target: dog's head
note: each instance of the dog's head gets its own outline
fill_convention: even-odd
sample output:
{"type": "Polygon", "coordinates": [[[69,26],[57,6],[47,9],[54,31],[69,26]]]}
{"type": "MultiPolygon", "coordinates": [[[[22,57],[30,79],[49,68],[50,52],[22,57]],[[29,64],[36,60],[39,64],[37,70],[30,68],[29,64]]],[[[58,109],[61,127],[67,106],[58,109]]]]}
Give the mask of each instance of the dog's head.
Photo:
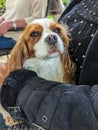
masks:
{"type": "MultiPolygon", "coordinates": [[[[39,19],[41,20],[36,20],[28,27],[30,27],[29,32],[28,39],[31,39],[32,49],[33,49],[32,53],[33,51],[33,56],[43,59],[43,58],[47,58],[50,57],[48,58],[54,57],[58,55],[60,55],[64,52],[65,48],[67,48],[69,43],[69,39],[67,35],[67,33],[62,26],[48,19],[39,19]]],[[[23,37],[26,37],[25,33],[23,37]]]]}
{"type": "Polygon", "coordinates": [[[66,67],[63,67],[65,68],[67,67],[68,68],[66,72],[69,73],[70,73],[71,70],[69,70],[71,68],[73,68],[72,62],[70,62],[70,59],[67,50],[69,44],[69,40],[67,27],[64,28],[63,26],[58,23],[56,23],[49,19],[45,18],[43,19],[38,19],[34,21],[26,27],[19,39],[12,51],[11,54],[7,67],[7,69],[8,75],[10,71],[12,71],[16,69],[22,68],[24,61],[29,58],[33,57],[37,57],[42,59],[43,58],[48,58],[54,57],[60,55],[61,57],[62,62],[66,67]]]}
{"type": "Polygon", "coordinates": [[[18,52],[19,54],[18,61],[20,57],[21,64],[23,63],[26,58],[34,57],[34,56],[39,58],[43,58],[52,57],[63,53],[66,47],[67,48],[69,44],[69,39],[67,34],[68,34],[66,30],[64,30],[64,29],[61,25],[56,23],[51,20],[44,18],[46,19],[39,19],[34,21],[29,25],[26,28],[21,36],[19,42],[18,40],[17,46],[13,49],[16,50],[18,46],[18,52]]]}

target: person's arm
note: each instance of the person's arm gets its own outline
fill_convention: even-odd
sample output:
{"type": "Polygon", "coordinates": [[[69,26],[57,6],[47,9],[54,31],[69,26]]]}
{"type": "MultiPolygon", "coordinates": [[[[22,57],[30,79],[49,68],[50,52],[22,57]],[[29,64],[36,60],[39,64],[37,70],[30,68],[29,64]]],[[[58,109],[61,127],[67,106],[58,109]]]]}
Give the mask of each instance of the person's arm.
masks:
{"type": "Polygon", "coordinates": [[[24,19],[20,19],[22,20],[9,21],[5,21],[0,24],[0,34],[3,35],[9,30],[11,29],[22,28],[23,28],[27,25],[24,19]],[[14,25],[15,23],[15,27],[14,25]]]}
{"type": "Polygon", "coordinates": [[[25,20],[23,19],[19,19],[21,20],[9,21],[7,23],[9,27],[9,29],[10,29],[14,28],[13,23],[17,24],[16,25],[16,28],[24,28],[27,24],[25,20]]]}

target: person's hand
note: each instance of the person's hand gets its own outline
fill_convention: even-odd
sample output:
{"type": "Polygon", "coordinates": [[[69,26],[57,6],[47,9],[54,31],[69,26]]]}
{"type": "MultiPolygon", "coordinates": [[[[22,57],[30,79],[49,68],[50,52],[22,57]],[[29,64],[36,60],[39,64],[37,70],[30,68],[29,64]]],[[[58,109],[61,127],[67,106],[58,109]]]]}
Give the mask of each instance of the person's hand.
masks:
{"type": "Polygon", "coordinates": [[[5,22],[5,21],[1,23],[0,26],[0,34],[3,35],[10,29],[10,25],[9,22],[5,22]]]}

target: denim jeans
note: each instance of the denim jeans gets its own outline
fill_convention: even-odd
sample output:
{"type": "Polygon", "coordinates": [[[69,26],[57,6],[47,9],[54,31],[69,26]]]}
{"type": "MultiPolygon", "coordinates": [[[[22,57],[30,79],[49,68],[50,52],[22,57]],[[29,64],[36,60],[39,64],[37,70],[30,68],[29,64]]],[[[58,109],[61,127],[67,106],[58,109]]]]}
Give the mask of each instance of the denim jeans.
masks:
{"type": "Polygon", "coordinates": [[[16,42],[16,41],[9,37],[0,36],[0,49],[12,49],[14,46],[16,42]]]}
{"type": "Polygon", "coordinates": [[[7,128],[7,127],[4,122],[2,115],[0,113],[0,130],[6,130],[7,128]]]}

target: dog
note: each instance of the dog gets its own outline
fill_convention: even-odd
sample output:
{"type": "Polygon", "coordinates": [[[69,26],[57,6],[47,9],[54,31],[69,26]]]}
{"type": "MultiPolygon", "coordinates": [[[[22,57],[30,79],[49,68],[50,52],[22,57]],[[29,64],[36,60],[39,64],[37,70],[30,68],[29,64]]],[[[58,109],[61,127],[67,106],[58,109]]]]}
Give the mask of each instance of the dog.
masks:
{"type": "MultiPolygon", "coordinates": [[[[39,76],[48,80],[63,82],[68,83],[73,83],[73,78],[74,70],[75,70],[73,62],[72,62],[68,53],[68,49],[69,41],[68,32],[67,30],[65,31],[63,27],[60,25],[56,23],[51,22],[50,20],[44,19],[45,20],[41,19],[43,20],[36,20],[32,23],[35,24],[32,28],[33,31],[33,28],[37,28],[38,25],[40,27],[32,32],[31,30],[31,37],[34,37],[32,38],[38,41],[35,43],[33,43],[33,59],[31,56],[31,58],[24,61],[23,67],[27,69],[35,71],[38,75],[39,76]]],[[[65,28],[67,29],[67,27],[65,28]]]]}
{"type": "MultiPolygon", "coordinates": [[[[49,19],[45,18],[43,19],[39,19],[35,20],[25,28],[19,39],[11,52],[9,61],[7,63],[5,71],[3,75],[2,81],[3,83],[4,78],[9,75],[10,72],[14,70],[23,68],[35,71],[40,77],[50,80],[55,81],[67,83],[74,83],[73,77],[75,72],[75,64],[72,62],[68,52],[69,41],[70,41],[68,28],[69,27],[65,26],[64,27],[58,23],[56,23],[49,19]]],[[[13,122],[9,120],[11,117],[6,117],[8,116],[4,117],[7,125],[17,124],[17,122],[13,122]]],[[[3,110],[3,112],[2,115],[4,112],[3,110]]]]}

